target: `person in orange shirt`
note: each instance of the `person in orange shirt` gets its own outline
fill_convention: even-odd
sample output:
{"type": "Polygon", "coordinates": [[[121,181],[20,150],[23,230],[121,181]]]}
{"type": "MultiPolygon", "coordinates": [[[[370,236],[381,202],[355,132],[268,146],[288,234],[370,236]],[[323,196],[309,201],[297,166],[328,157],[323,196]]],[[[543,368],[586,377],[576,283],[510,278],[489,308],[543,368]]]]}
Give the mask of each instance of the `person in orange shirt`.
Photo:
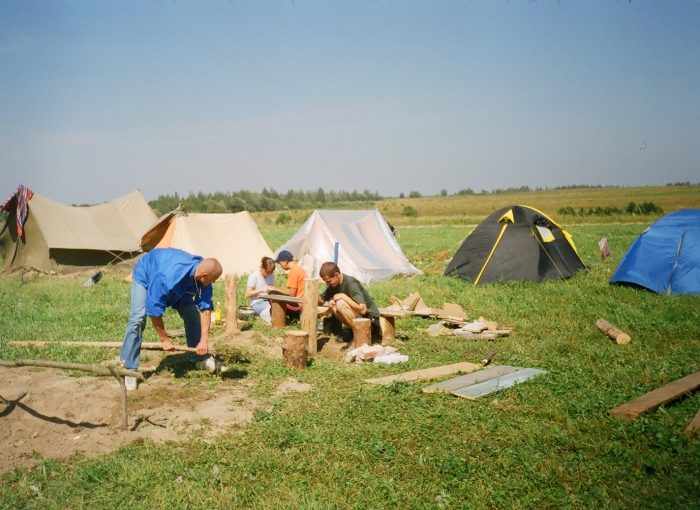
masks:
{"type": "MultiPolygon", "coordinates": [[[[280,290],[284,294],[303,299],[304,293],[304,282],[307,274],[294,258],[292,253],[286,250],[282,250],[278,254],[275,262],[279,264],[281,268],[287,272],[287,290],[280,290]]],[[[300,315],[301,304],[297,305],[286,303],[285,305],[288,317],[298,319],[300,315]]]]}

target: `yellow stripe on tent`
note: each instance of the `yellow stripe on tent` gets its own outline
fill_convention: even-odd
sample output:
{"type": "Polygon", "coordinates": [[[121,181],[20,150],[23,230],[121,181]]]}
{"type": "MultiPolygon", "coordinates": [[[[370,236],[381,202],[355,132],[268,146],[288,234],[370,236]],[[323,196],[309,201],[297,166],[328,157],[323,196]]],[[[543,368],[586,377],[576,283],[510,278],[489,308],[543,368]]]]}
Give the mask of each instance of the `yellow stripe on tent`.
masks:
{"type": "MultiPolygon", "coordinates": [[[[497,239],[486,260],[482,268],[474,282],[473,286],[477,285],[482,275],[489,263],[508,225],[508,223],[505,223],[502,228],[497,239]]],[[[510,211],[511,215],[512,220],[512,210],[510,211]]]]}
{"type": "Polygon", "coordinates": [[[510,223],[514,223],[514,217],[512,209],[508,211],[499,218],[498,222],[500,223],[503,221],[509,221],[510,223]]]}

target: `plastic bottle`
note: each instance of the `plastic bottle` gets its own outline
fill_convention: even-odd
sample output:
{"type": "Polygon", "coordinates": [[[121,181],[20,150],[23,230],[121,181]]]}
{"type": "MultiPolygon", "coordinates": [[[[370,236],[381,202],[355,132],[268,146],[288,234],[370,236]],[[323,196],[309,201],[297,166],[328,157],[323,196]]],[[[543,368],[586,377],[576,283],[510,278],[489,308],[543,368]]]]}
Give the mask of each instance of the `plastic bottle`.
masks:
{"type": "Polygon", "coordinates": [[[217,302],[214,311],[214,321],[216,325],[221,325],[222,321],[222,315],[221,306],[220,302],[217,302]]]}

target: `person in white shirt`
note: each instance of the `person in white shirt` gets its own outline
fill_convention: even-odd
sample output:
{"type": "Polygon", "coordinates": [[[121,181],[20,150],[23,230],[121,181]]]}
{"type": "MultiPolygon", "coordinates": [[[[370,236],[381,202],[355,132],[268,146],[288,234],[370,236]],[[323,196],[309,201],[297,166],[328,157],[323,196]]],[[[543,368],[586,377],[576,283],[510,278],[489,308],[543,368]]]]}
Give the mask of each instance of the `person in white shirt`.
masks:
{"type": "Polygon", "coordinates": [[[250,301],[251,306],[257,316],[260,316],[262,320],[268,324],[271,324],[271,306],[269,300],[259,297],[260,293],[266,293],[274,288],[274,279],[275,261],[271,258],[266,256],[261,259],[261,264],[260,268],[249,275],[245,295],[250,301]]]}

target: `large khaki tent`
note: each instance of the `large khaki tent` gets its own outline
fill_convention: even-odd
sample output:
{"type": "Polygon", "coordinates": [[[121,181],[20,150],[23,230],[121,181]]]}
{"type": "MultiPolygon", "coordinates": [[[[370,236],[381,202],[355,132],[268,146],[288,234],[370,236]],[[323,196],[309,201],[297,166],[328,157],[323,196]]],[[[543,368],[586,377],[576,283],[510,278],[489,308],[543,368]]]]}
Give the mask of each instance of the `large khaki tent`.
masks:
{"type": "Polygon", "coordinates": [[[0,251],[3,268],[18,267],[29,267],[48,272],[53,271],[64,273],[100,266],[134,257],[141,252],[139,245],[140,236],[156,220],[156,216],[144,199],[139,190],[127,195],[99,205],[83,207],[68,206],[29,192],[29,199],[20,207],[26,207],[23,232],[19,236],[17,218],[21,202],[18,192],[3,205],[8,214],[7,220],[0,233],[0,251]]]}
{"type": "Polygon", "coordinates": [[[290,240],[283,244],[277,251],[288,250],[298,259],[308,275],[317,275],[319,266],[324,262],[336,260],[342,272],[353,276],[363,283],[367,283],[373,280],[386,280],[397,274],[422,274],[422,272],[411,264],[403,253],[388,224],[378,210],[361,210],[357,211],[335,210],[315,210],[290,240]]]}
{"type": "Polygon", "coordinates": [[[259,268],[262,256],[272,256],[272,251],[260,233],[255,222],[247,211],[231,214],[185,213],[179,209],[163,216],[158,223],[145,233],[140,241],[144,251],[149,251],[154,248],[171,247],[180,249],[199,256],[217,258],[222,265],[224,274],[238,273],[237,274],[247,273],[259,268]]]}

